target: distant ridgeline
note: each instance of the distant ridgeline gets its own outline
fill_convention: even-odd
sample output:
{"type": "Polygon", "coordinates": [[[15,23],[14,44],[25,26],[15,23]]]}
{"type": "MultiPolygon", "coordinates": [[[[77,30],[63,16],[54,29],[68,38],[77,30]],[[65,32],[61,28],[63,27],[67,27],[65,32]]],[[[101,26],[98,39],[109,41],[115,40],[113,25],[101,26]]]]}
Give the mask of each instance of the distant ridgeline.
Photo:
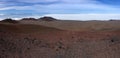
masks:
{"type": "MultiPolygon", "coordinates": [[[[44,16],[46,17],[36,18],[38,19],[34,18],[24,18],[16,20],[15,20],[11,18],[7,18],[1,21],[0,22],[7,23],[19,23],[19,20],[21,20],[25,21],[23,20],[28,21],[56,21],[60,20],[52,17],[50,17],[44,16]]],[[[108,21],[120,21],[120,20],[115,19],[111,19],[108,21]]],[[[92,21],[100,21],[98,20],[89,20],[92,21]]]]}
{"type": "Polygon", "coordinates": [[[53,21],[58,20],[52,17],[42,17],[40,18],[39,19],[39,20],[46,21],[53,21]]]}
{"type": "MultiPolygon", "coordinates": [[[[59,20],[52,17],[42,17],[37,19],[35,18],[23,18],[19,20],[26,20],[39,21],[54,21],[59,20]]],[[[0,22],[3,22],[6,23],[4,22],[9,23],[16,23],[20,22],[11,18],[6,18],[8,19],[5,19],[1,21],[0,22]]]]}
{"type": "Polygon", "coordinates": [[[44,21],[53,21],[58,20],[52,17],[42,17],[37,19],[33,18],[24,18],[20,20],[30,20],[39,21],[37,20],[44,21]]]}
{"type": "Polygon", "coordinates": [[[10,18],[6,18],[8,19],[5,19],[1,21],[0,22],[7,23],[17,23],[19,22],[10,18]]]}

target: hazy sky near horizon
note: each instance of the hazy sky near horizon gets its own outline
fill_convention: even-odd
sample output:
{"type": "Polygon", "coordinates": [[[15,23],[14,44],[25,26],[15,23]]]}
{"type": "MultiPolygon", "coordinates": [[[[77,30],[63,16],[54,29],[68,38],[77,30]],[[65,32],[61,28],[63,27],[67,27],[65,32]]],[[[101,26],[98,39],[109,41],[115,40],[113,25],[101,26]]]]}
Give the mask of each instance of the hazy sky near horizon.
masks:
{"type": "Polygon", "coordinates": [[[41,16],[50,16],[55,17],[61,19],[71,19],[69,18],[76,19],[77,17],[77,21],[79,19],[83,20],[86,19],[84,20],[92,19],[96,20],[98,19],[102,20],[101,19],[105,20],[103,19],[120,19],[120,10],[119,12],[120,8],[120,0],[0,0],[0,19],[5,18],[14,18],[29,17],[33,17],[37,18],[41,16]]]}

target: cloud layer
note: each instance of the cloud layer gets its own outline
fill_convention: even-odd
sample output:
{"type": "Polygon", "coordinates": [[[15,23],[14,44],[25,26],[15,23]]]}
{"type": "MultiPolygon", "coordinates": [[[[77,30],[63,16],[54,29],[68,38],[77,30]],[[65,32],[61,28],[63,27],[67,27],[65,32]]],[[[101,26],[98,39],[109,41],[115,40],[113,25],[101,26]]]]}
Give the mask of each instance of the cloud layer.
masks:
{"type": "Polygon", "coordinates": [[[35,15],[39,16],[47,14],[92,14],[90,13],[99,14],[119,14],[120,12],[120,10],[119,12],[120,8],[115,6],[116,5],[111,5],[104,3],[101,2],[103,1],[95,0],[73,0],[75,1],[71,0],[33,0],[35,1],[31,0],[0,0],[0,14],[1,14],[3,14],[5,14],[1,16],[1,15],[0,16],[1,17],[13,17],[28,16],[33,16],[31,15],[35,16],[35,15]],[[14,14],[15,15],[10,15],[10,14],[14,14]]]}
{"type": "Polygon", "coordinates": [[[84,21],[89,20],[109,20],[113,19],[118,20],[120,19],[120,14],[48,14],[44,16],[50,16],[58,19],[67,20],[80,20],[84,21]]]}

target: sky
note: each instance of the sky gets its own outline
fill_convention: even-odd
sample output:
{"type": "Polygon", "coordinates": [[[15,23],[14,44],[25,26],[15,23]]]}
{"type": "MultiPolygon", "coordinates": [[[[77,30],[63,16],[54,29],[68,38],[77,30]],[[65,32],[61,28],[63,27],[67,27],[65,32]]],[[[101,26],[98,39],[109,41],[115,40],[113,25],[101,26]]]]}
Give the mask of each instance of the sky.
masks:
{"type": "Polygon", "coordinates": [[[38,18],[44,16],[49,16],[54,17],[59,19],[74,20],[101,20],[116,19],[120,19],[120,0],[0,0],[0,19],[9,18],[13,18],[18,19],[16,18],[31,17],[38,18]]]}

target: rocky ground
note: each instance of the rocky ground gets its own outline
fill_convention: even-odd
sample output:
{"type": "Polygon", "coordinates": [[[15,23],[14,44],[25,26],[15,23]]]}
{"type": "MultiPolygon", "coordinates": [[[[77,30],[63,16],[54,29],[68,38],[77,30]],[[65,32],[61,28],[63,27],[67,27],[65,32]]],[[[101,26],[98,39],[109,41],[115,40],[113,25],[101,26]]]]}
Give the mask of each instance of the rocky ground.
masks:
{"type": "MultiPolygon", "coordinates": [[[[114,24],[109,25],[110,23],[103,28],[103,26],[100,28],[99,29],[94,27],[94,29],[90,29],[85,27],[82,29],[78,24],[79,31],[78,29],[74,31],[75,27],[74,26],[72,30],[68,28],[68,29],[60,27],[62,25],[59,25],[60,28],[53,26],[55,24],[51,23],[53,25],[46,26],[42,24],[44,22],[38,24],[34,24],[32,23],[28,24],[29,20],[26,24],[25,22],[27,21],[20,21],[20,23],[6,23],[0,22],[0,58],[120,58],[120,32],[119,25],[118,25],[114,27],[113,28],[114,24]],[[103,29],[107,27],[110,27],[107,29],[103,29]],[[84,31],[82,30],[85,29],[84,31]]],[[[100,23],[97,26],[98,28],[101,23],[100,23]]],[[[92,26],[94,25],[91,25],[88,27],[92,26]]],[[[50,20],[49,22],[46,23],[50,23],[50,20]]],[[[78,22],[76,23],[79,24],[78,22]]],[[[120,23],[120,22],[116,22],[119,23],[120,23]]],[[[74,22],[73,25],[75,24],[74,22]]],[[[70,24],[66,25],[67,26],[70,24]]],[[[93,24],[93,22],[91,23],[93,24]]],[[[67,24],[66,22],[65,24],[67,24]]],[[[82,24],[81,26],[83,26],[82,24]]]]}

